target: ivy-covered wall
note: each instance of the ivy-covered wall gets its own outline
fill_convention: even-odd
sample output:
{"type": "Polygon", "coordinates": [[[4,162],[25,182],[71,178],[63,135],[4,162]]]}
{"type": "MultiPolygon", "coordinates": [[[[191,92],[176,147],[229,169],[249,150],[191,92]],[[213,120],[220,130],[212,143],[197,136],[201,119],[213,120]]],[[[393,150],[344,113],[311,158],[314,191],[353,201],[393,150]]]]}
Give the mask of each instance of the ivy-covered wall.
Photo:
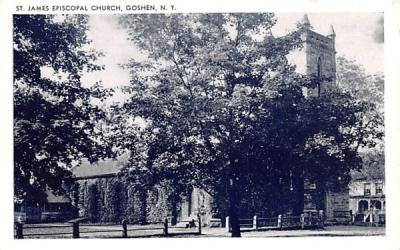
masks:
{"type": "Polygon", "coordinates": [[[167,217],[173,220],[177,220],[179,215],[181,198],[167,182],[165,182],[150,189],[139,188],[124,182],[116,177],[107,178],[87,179],[77,180],[71,190],[72,205],[76,207],[79,216],[88,218],[91,223],[121,223],[125,218],[129,223],[140,224],[153,223],[162,221],[167,217]]]}

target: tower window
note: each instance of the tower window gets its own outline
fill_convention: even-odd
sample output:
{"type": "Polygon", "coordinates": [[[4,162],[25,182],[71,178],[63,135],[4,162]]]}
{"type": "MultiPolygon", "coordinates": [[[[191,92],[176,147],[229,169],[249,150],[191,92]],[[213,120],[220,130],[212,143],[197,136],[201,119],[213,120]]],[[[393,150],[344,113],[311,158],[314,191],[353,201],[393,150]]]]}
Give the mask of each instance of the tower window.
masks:
{"type": "Polygon", "coordinates": [[[322,73],[322,66],[321,57],[318,58],[317,69],[317,85],[318,95],[319,97],[321,93],[321,89],[322,73]]]}

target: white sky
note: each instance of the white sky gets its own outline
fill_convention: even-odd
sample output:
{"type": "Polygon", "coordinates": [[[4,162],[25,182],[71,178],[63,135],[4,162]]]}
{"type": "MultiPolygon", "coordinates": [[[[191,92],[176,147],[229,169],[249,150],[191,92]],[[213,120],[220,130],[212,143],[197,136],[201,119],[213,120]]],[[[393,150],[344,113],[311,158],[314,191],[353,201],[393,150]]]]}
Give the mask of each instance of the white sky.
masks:
{"type": "MultiPolygon", "coordinates": [[[[354,13],[348,12],[346,13],[307,13],[309,20],[315,31],[324,35],[328,33],[330,25],[333,25],[336,35],[336,50],[338,56],[344,56],[350,59],[355,59],[358,63],[363,65],[368,73],[373,74],[379,72],[383,72],[383,67],[384,63],[383,56],[384,56],[383,43],[377,43],[374,39],[374,34],[377,28],[383,28],[378,25],[378,20],[383,17],[383,13],[354,13]]],[[[303,18],[304,13],[277,13],[278,24],[274,27],[277,35],[281,35],[289,29],[295,28],[295,23],[303,18]]]]}
{"type": "MultiPolygon", "coordinates": [[[[378,21],[384,15],[381,13],[308,13],[309,20],[315,31],[324,35],[327,34],[330,25],[332,24],[335,30],[336,36],[336,44],[337,56],[341,55],[351,59],[355,59],[358,63],[363,65],[369,74],[373,74],[379,72],[383,72],[383,43],[379,43],[374,40],[374,32],[379,28],[378,21]]],[[[93,47],[105,53],[105,57],[101,58],[99,63],[104,64],[106,68],[104,71],[91,73],[84,76],[83,81],[89,84],[101,80],[106,87],[113,87],[127,84],[129,81],[129,76],[128,72],[119,67],[119,64],[128,62],[129,59],[137,57],[139,53],[131,43],[127,40],[127,36],[125,31],[119,27],[115,16],[107,15],[91,15],[90,24],[89,38],[93,40],[93,47]]],[[[304,13],[276,13],[278,21],[273,30],[274,36],[280,36],[295,28],[298,21],[302,19],[304,13]]]]}

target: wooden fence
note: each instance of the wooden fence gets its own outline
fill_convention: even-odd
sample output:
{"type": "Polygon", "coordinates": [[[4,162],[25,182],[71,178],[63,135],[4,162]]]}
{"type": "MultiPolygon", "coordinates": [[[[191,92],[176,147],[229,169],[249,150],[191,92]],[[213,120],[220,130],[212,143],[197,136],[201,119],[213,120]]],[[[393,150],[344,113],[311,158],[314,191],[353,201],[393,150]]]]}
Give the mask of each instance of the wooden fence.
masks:
{"type": "MultiPolygon", "coordinates": [[[[287,229],[302,228],[300,229],[309,228],[322,228],[324,225],[324,220],[323,213],[321,210],[318,214],[306,213],[299,216],[278,215],[277,217],[266,218],[254,216],[253,218],[239,219],[240,227],[241,231],[263,230],[274,229],[287,229]]],[[[229,217],[230,216],[226,217],[225,227],[227,231],[231,232],[231,226],[229,217]]]]}
{"type": "Polygon", "coordinates": [[[360,226],[384,226],[386,221],[385,220],[386,214],[384,213],[379,213],[381,214],[370,212],[367,212],[363,213],[358,213],[352,216],[351,218],[352,224],[360,226]]]}
{"type": "Polygon", "coordinates": [[[90,238],[104,238],[104,236],[99,236],[99,234],[106,234],[113,235],[112,238],[120,237],[124,238],[135,237],[150,237],[155,236],[166,237],[175,235],[192,234],[202,234],[201,216],[196,220],[178,221],[176,225],[172,225],[167,218],[162,222],[154,223],[144,226],[140,226],[129,224],[125,221],[120,224],[87,224],[81,223],[81,220],[76,220],[66,224],[56,225],[46,224],[42,225],[38,224],[33,225],[25,224],[18,222],[15,223],[15,239],[34,238],[79,238],[83,237],[90,238]],[[181,231],[176,231],[177,228],[181,231]]]}

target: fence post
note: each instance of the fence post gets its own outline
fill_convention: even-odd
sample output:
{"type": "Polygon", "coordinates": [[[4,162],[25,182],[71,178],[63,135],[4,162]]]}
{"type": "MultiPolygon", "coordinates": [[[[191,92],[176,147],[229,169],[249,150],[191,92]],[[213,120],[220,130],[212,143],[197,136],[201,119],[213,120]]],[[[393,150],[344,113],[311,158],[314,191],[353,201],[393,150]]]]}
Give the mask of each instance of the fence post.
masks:
{"type": "Polygon", "coordinates": [[[164,222],[164,232],[163,230],[164,236],[168,236],[168,219],[166,218],[164,222]]]}
{"type": "Polygon", "coordinates": [[[305,225],[305,218],[303,213],[299,215],[301,216],[300,217],[301,229],[304,229],[305,225]]]}
{"type": "Polygon", "coordinates": [[[196,215],[198,216],[198,232],[200,236],[202,233],[202,223],[200,214],[196,215]]]}
{"type": "Polygon", "coordinates": [[[311,220],[309,214],[309,213],[303,211],[303,214],[302,212],[304,219],[304,224],[305,226],[309,226],[311,224],[311,220]]]}
{"type": "Polygon", "coordinates": [[[323,228],[324,226],[324,211],[323,210],[319,210],[319,217],[320,227],[323,228]]]}
{"type": "Polygon", "coordinates": [[[255,216],[257,215],[253,216],[253,229],[257,230],[258,226],[257,225],[257,216],[255,216]]]}
{"type": "Polygon", "coordinates": [[[225,227],[227,232],[231,231],[230,230],[230,221],[229,216],[227,216],[225,222],[225,227]]]}
{"type": "Polygon", "coordinates": [[[352,210],[349,210],[350,219],[349,217],[350,220],[349,223],[351,226],[353,223],[353,215],[352,210]]]}
{"type": "Polygon", "coordinates": [[[122,222],[122,229],[123,227],[122,236],[123,238],[127,238],[128,237],[127,230],[127,221],[124,219],[122,222]]]}
{"type": "Polygon", "coordinates": [[[278,217],[277,227],[280,229],[282,229],[282,215],[279,214],[278,217]]]}
{"type": "Polygon", "coordinates": [[[376,212],[371,213],[373,214],[373,224],[376,228],[378,225],[378,220],[376,212]]]}
{"type": "Polygon", "coordinates": [[[73,222],[72,225],[72,229],[73,233],[72,237],[75,238],[80,238],[79,229],[79,222],[73,222]]]}
{"type": "Polygon", "coordinates": [[[373,214],[371,211],[369,214],[369,225],[372,226],[373,222],[373,214]]]}
{"type": "Polygon", "coordinates": [[[19,222],[17,222],[15,223],[16,231],[16,238],[19,239],[23,239],[23,224],[19,222]]]}

